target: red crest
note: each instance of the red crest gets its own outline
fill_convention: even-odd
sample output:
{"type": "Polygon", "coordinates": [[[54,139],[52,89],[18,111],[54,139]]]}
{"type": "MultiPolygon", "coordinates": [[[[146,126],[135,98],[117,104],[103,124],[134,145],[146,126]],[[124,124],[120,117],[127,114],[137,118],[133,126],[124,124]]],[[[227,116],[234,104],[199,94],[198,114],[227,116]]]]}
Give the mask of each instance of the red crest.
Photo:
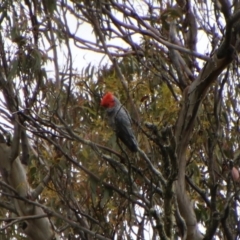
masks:
{"type": "Polygon", "coordinates": [[[111,92],[107,92],[103,97],[101,101],[101,106],[106,107],[106,108],[113,107],[114,105],[114,96],[111,92]]]}

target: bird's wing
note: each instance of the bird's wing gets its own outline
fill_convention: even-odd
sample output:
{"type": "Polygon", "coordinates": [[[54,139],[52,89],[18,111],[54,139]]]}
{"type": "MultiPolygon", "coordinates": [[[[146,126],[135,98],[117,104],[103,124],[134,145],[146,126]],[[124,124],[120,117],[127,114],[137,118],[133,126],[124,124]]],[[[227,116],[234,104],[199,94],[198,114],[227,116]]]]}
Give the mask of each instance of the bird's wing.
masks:
{"type": "Polygon", "coordinates": [[[116,129],[115,129],[117,137],[132,151],[134,152],[137,151],[137,145],[138,147],[137,141],[133,132],[131,124],[131,119],[129,114],[127,110],[122,106],[121,107],[117,112],[115,116],[115,121],[116,129]]]}

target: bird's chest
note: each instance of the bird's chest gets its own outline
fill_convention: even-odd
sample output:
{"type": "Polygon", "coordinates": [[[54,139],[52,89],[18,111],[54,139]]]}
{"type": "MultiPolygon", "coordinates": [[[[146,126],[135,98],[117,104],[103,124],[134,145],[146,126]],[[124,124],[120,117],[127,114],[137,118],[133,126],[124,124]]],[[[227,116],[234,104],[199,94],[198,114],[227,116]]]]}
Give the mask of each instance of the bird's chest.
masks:
{"type": "Polygon", "coordinates": [[[116,113],[112,111],[108,111],[106,114],[108,125],[109,123],[109,126],[115,130],[116,130],[116,122],[115,117],[116,119],[116,113]]]}

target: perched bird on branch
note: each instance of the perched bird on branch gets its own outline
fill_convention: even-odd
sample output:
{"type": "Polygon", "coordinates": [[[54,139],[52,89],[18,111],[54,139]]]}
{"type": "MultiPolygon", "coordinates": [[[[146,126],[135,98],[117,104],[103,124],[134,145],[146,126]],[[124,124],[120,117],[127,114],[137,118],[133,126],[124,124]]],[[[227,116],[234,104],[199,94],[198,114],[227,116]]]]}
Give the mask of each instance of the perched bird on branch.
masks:
{"type": "Polygon", "coordinates": [[[109,124],[111,128],[115,131],[117,138],[118,138],[133,152],[137,152],[138,148],[138,144],[132,129],[131,118],[128,112],[117,98],[110,92],[107,92],[103,97],[101,101],[101,106],[105,107],[106,109],[106,116],[109,124]]]}

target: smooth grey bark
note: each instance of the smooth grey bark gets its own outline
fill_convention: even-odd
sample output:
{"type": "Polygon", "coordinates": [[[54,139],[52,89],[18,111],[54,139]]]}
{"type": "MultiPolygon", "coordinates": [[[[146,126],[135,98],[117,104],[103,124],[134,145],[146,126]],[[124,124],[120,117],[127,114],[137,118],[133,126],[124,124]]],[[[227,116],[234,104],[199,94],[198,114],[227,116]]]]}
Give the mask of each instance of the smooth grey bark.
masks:
{"type": "Polygon", "coordinates": [[[36,220],[34,219],[24,220],[25,224],[22,230],[30,239],[35,240],[45,240],[58,239],[58,237],[55,233],[48,217],[37,218],[39,216],[45,214],[43,210],[39,207],[28,203],[17,198],[20,197],[31,199],[31,189],[28,183],[25,170],[18,156],[12,163],[8,160],[11,155],[11,148],[4,143],[0,143],[0,154],[1,158],[0,163],[0,169],[1,173],[4,178],[5,182],[15,190],[14,193],[11,190],[9,194],[11,195],[15,194],[16,197],[13,202],[18,216],[24,217],[25,216],[36,216],[36,220]]]}
{"type": "Polygon", "coordinates": [[[197,117],[199,108],[200,108],[202,101],[206,95],[209,88],[223,71],[234,59],[234,54],[239,50],[239,41],[236,39],[239,31],[239,27],[240,11],[238,11],[229,19],[226,28],[226,32],[225,39],[222,44],[209,61],[207,61],[197,79],[189,86],[185,89],[181,108],[175,130],[176,146],[176,152],[179,166],[178,179],[176,182],[176,193],[180,212],[186,223],[187,229],[187,240],[198,240],[204,238],[199,231],[197,224],[196,215],[195,216],[193,205],[187,193],[185,185],[186,160],[186,152],[192,133],[196,117],[197,117]]]}

